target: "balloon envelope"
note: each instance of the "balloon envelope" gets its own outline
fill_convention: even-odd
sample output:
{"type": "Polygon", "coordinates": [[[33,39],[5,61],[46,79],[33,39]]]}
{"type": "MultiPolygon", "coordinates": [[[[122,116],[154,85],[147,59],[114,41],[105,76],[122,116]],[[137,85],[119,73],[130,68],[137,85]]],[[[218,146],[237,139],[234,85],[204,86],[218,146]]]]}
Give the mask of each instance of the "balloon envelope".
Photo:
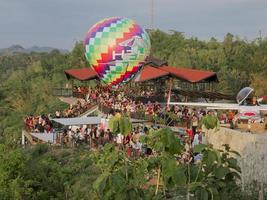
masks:
{"type": "Polygon", "coordinates": [[[100,79],[105,83],[109,85],[117,85],[129,81],[141,68],[150,52],[150,45],[151,47],[149,36],[144,29],[143,29],[131,19],[118,17],[111,17],[103,20],[95,24],[87,33],[84,41],[86,58],[91,66],[97,73],[100,79]]]}

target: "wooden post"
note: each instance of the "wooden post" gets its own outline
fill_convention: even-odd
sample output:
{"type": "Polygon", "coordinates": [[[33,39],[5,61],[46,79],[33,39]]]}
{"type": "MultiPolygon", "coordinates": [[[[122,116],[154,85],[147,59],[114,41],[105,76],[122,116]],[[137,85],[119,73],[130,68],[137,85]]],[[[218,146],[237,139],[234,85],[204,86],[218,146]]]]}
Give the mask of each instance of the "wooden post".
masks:
{"type": "Polygon", "coordinates": [[[22,133],[22,138],[21,143],[24,147],[25,143],[25,136],[23,130],[22,133]]]}
{"type": "Polygon", "coordinates": [[[169,104],[171,99],[171,93],[173,84],[173,80],[171,77],[169,83],[169,88],[167,100],[167,108],[169,108],[169,104]]]}
{"type": "Polygon", "coordinates": [[[158,193],[160,181],[160,177],[161,169],[159,165],[157,173],[157,182],[155,194],[156,196],[158,193]]]}

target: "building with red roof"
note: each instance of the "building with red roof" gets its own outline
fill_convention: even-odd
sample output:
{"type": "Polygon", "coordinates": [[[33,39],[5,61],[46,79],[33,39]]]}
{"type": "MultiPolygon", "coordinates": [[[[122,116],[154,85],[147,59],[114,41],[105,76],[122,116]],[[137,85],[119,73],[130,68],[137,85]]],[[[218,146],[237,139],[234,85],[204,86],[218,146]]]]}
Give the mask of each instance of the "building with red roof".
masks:
{"type": "Polygon", "coordinates": [[[191,83],[205,83],[218,82],[217,74],[214,72],[209,71],[192,69],[186,68],[175,67],[167,66],[156,67],[148,65],[146,66],[144,66],[144,67],[134,79],[134,82],[142,82],[149,81],[160,78],[165,77],[171,77],[177,79],[181,81],[185,81],[191,83]]]}
{"type": "Polygon", "coordinates": [[[170,74],[169,72],[162,70],[159,68],[148,65],[146,66],[144,66],[144,67],[135,77],[133,81],[136,82],[142,82],[149,81],[162,77],[169,76],[170,74]]]}
{"type": "Polygon", "coordinates": [[[82,81],[86,81],[96,79],[98,79],[97,73],[92,69],[90,68],[83,68],[79,69],[69,69],[64,71],[66,76],[68,80],[72,78],[75,79],[82,81]]]}
{"type": "MultiPolygon", "coordinates": [[[[227,95],[219,93],[214,91],[214,83],[218,83],[219,81],[216,73],[211,71],[204,70],[194,69],[183,67],[178,67],[168,66],[167,62],[150,56],[147,61],[145,65],[135,76],[130,82],[129,86],[136,85],[133,87],[140,87],[140,89],[147,90],[155,91],[157,95],[162,96],[166,95],[166,91],[172,91],[175,98],[179,98],[182,96],[186,98],[188,97],[192,98],[217,99],[227,99],[231,100],[235,98],[231,95],[227,95]]],[[[89,67],[88,68],[74,69],[69,69],[64,71],[67,79],[75,79],[81,81],[99,80],[97,73],[89,67]]],[[[56,93],[62,93],[66,94],[66,88],[61,88],[60,92],[56,91],[56,93]]],[[[73,81],[72,86],[73,88],[73,81]]],[[[67,93],[70,94],[71,92],[67,93]]]]}
{"type": "MultiPolygon", "coordinates": [[[[190,83],[205,83],[218,82],[217,73],[210,71],[193,69],[182,67],[176,67],[168,66],[168,62],[150,56],[142,70],[135,76],[133,82],[144,82],[162,78],[173,78],[190,83]]],[[[65,70],[65,73],[68,79],[73,78],[82,81],[98,79],[97,73],[93,69],[89,68],[73,69],[65,70]]]]}
{"type": "Polygon", "coordinates": [[[169,73],[172,77],[185,81],[192,83],[209,82],[218,82],[217,74],[215,72],[203,70],[192,69],[179,67],[163,66],[159,68],[159,69],[163,70],[169,73]]]}

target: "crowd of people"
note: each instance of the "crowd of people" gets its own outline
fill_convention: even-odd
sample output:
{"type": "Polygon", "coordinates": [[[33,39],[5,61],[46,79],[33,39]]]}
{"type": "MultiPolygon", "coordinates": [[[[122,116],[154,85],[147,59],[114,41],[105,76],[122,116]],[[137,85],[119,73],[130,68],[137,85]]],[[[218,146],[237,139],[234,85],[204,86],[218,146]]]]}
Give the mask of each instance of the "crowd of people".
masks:
{"type": "Polygon", "coordinates": [[[148,152],[144,152],[144,148],[140,141],[140,136],[145,134],[146,128],[143,129],[139,127],[133,128],[132,132],[130,132],[126,137],[121,134],[116,135],[112,133],[110,129],[105,129],[107,130],[102,129],[98,126],[91,125],[93,126],[85,126],[79,127],[73,126],[66,129],[59,135],[57,142],[64,146],[72,147],[87,146],[92,150],[96,150],[104,146],[105,144],[110,143],[115,144],[118,148],[122,150],[126,150],[129,157],[134,156],[140,155],[148,152]]]}
{"type": "Polygon", "coordinates": [[[27,131],[39,133],[51,133],[53,128],[53,126],[51,120],[50,121],[49,116],[45,115],[36,116],[30,115],[31,116],[27,116],[24,120],[25,127],[27,131]]]}
{"type": "Polygon", "coordinates": [[[81,115],[86,112],[86,111],[92,107],[92,104],[89,102],[87,102],[83,99],[78,99],[76,104],[70,104],[68,108],[62,111],[59,111],[59,110],[55,112],[55,117],[58,118],[70,118],[77,117],[81,115]]]}
{"type": "MultiPolygon", "coordinates": [[[[142,113],[146,116],[160,116],[163,112],[167,112],[174,116],[181,121],[186,122],[186,126],[188,130],[191,129],[194,136],[195,135],[199,126],[200,121],[206,114],[205,110],[197,109],[193,109],[186,107],[175,105],[169,106],[161,104],[157,102],[153,103],[149,101],[147,102],[136,101],[131,98],[132,90],[112,90],[107,87],[97,87],[93,89],[81,87],[76,87],[75,91],[84,95],[84,99],[79,99],[76,104],[68,106],[70,107],[62,111],[56,111],[53,117],[60,118],[62,117],[67,118],[72,117],[76,117],[87,111],[91,106],[97,104],[108,108],[111,110],[118,110],[130,116],[137,113],[142,113]]],[[[52,124],[48,116],[27,116],[25,119],[25,124],[28,130],[35,132],[51,132],[52,128],[52,124]]],[[[154,94],[153,90],[146,92],[141,90],[139,95],[149,95],[149,96],[154,94]]],[[[223,115],[223,120],[228,120],[227,116],[223,115]]],[[[228,116],[229,120],[231,118],[228,116]]]]}
{"type": "MultiPolygon", "coordinates": [[[[85,126],[79,127],[75,126],[71,126],[61,132],[57,138],[57,143],[59,143],[63,146],[70,147],[77,147],[86,146],[93,150],[97,150],[101,148],[108,143],[113,144],[120,150],[124,150],[129,158],[134,158],[142,156],[149,156],[156,154],[147,145],[142,143],[140,140],[141,137],[149,134],[150,129],[157,130],[161,128],[154,126],[149,127],[145,126],[138,126],[134,127],[130,133],[126,135],[118,134],[116,135],[112,133],[110,129],[101,129],[99,126],[91,125],[89,126],[85,126]]],[[[199,155],[194,155],[192,150],[195,145],[202,143],[203,136],[201,131],[197,130],[195,134],[187,130],[185,135],[177,134],[177,138],[178,136],[184,144],[185,148],[182,154],[177,157],[177,161],[181,163],[185,163],[194,162],[198,160],[199,155]]]]}
{"type": "MultiPolygon", "coordinates": [[[[66,109],[62,111],[56,111],[53,117],[60,118],[78,117],[89,109],[94,105],[98,104],[102,107],[104,107],[115,110],[119,110],[122,112],[127,113],[129,116],[136,115],[132,118],[137,118],[136,114],[142,114],[142,117],[155,116],[161,116],[164,112],[184,123],[185,127],[192,127],[194,133],[196,132],[196,128],[201,120],[206,114],[205,110],[199,109],[194,109],[182,106],[173,105],[171,106],[164,105],[157,102],[152,102],[148,100],[147,102],[136,101],[133,99],[131,97],[133,91],[129,90],[129,91],[112,90],[107,87],[97,87],[93,89],[88,88],[84,87],[75,87],[75,92],[80,93],[85,97],[83,99],[79,99],[76,104],[72,105],[72,104],[66,109]]],[[[153,90],[147,92],[142,89],[138,94],[150,97],[154,94],[153,90]]],[[[227,116],[223,113],[221,121],[228,122],[233,119],[233,114],[227,116]]],[[[27,117],[28,118],[36,118],[32,116],[27,117]]]]}
{"type": "Polygon", "coordinates": [[[68,108],[62,111],[56,111],[55,114],[44,115],[36,116],[30,115],[25,117],[24,120],[24,125],[26,129],[27,130],[31,132],[40,133],[51,133],[53,127],[52,123],[50,119],[53,118],[67,118],[78,117],[92,107],[92,104],[85,101],[86,100],[81,99],[80,98],[75,105],[70,104],[68,108]]]}
{"type": "Polygon", "coordinates": [[[57,139],[57,143],[59,143],[66,146],[73,147],[77,147],[81,145],[86,144],[92,147],[100,145],[104,145],[106,142],[110,141],[112,136],[110,130],[108,129],[107,131],[101,130],[96,126],[85,126],[87,125],[79,127],[80,126],[69,126],[69,128],[62,131],[57,139]]]}
{"type": "MultiPolygon", "coordinates": [[[[24,120],[24,125],[26,129],[27,130],[31,132],[40,133],[51,133],[53,127],[52,123],[50,119],[53,118],[68,118],[77,117],[84,113],[93,106],[92,101],[87,101],[83,98],[79,98],[75,104],[70,104],[68,108],[63,110],[62,111],[58,110],[53,114],[36,116],[30,115],[25,117],[24,120]]],[[[78,93],[85,94],[87,93],[87,90],[83,87],[75,87],[75,91],[78,93]]]]}
{"type": "MultiPolygon", "coordinates": [[[[107,107],[113,110],[117,110],[124,113],[133,113],[142,111],[147,115],[158,115],[166,109],[169,112],[171,112],[182,119],[190,119],[191,121],[186,130],[187,135],[184,141],[186,145],[186,150],[182,156],[178,161],[185,162],[190,162],[193,158],[192,147],[197,144],[202,142],[202,133],[198,129],[201,118],[206,115],[205,111],[201,110],[189,109],[185,107],[173,106],[167,108],[158,103],[159,102],[152,103],[148,101],[148,103],[136,102],[129,97],[124,91],[112,91],[108,88],[102,88],[100,87],[91,91],[89,89],[85,99],[87,103],[92,104],[98,103],[107,107]]],[[[141,129],[139,128],[133,129],[133,131],[126,136],[122,136],[121,134],[114,136],[109,129],[105,130],[102,130],[97,127],[90,128],[86,127],[80,128],[70,129],[64,132],[61,141],[65,145],[74,146],[78,146],[82,144],[88,144],[92,149],[100,147],[107,143],[115,143],[118,147],[127,151],[128,156],[144,155],[148,155],[152,153],[149,149],[142,145],[139,139],[142,135],[146,134],[148,130],[147,128],[141,129]]]]}
{"type": "MultiPolygon", "coordinates": [[[[94,89],[88,89],[86,90],[81,88],[77,91],[86,91],[84,99],[80,99],[77,103],[62,111],[56,111],[55,116],[56,118],[67,117],[76,117],[88,110],[93,105],[97,104],[130,115],[131,113],[142,112],[146,115],[154,116],[158,116],[163,112],[170,112],[178,118],[187,122],[185,134],[181,139],[185,145],[185,150],[181,156],[176,159],[180,162],[185,163],[195,161],[199,159],[199,155],[194,155],[192,149],[195,145],[203,142],[203,135],[200,126],[200,121],[206,114],[205,110],[197,109],[193,109],[176,105],[168,106],[155,102],[153,103],[149,101],[147,102],[135,101],[130,96],[130,91],[115,91],[105,87],[97,87],[94,89]]],[[[126,151],[128,156],[131,157],[149,155],[153,154],[152,150],[140,142],[140,136],[148,134],[150,128],[144,127],[135,127],[126,137],[120,134],[114,135],[109,128],[101,128],[101,126],[92,125],[88,126],[85,125],[80,127],[76,126],[71,126],[67,129],[65,129],[57,136],[57,143],[64,146],[75,147],[83,145],[87,145],[92,149],[98,149],[108,143],[116,144],[117,147],[126,151]]],[[[48,133],[52,133],[53,126],[50,120],[50,116],[43,115],[39,116],[27,116],[24,121],[27,129],[32,132],[48,133]]],[[[147,94],[141,90],[141,95],[153,95],[153,91],[147,94]]],[[[222,120],[228,120],[229,116],[223,115],[222,120]]]]}
{"type": "MultiPolygon", "coordinates": [[[[149,98],[147,102],[137,101],[131,98],[132,91],[113,91],[108,88],[99,87],[93,90],[89,90],[86,96],[86,102],[92,103],[96,103],[114,110],[119,110],[130,115],[136,113],[144,113],[145,116],[160,116],[161,113],[165,112],[169,112],[174,114],[180,119],[186,121],[190,121],[192,117],[192,121],[196,124],[197,119],[201,119],[202,116],[205,115],[205,111],[200,109],[198,110],[176,105],[169,106],[161,104],[158,102],[153,102],[149,101],[149,98]]],[[[153,91],[147,92],[143,91],[140,91],[140,95],[145,95],[147,98],[154,94],[153,91]]]]}

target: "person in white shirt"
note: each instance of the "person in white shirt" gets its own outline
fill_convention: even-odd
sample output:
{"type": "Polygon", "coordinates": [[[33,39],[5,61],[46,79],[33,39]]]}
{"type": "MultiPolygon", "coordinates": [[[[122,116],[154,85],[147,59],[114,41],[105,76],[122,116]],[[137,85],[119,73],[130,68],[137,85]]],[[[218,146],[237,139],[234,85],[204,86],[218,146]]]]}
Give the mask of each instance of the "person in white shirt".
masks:
{"type": "Polygon", "coordinates": [[[197,131],[195,135],[194,136],[194,138],[192,143],[192,147],[193,147],[199,144],[199,135],[197,131]]]}
{"type": "Polygon", "coordinates": [[[122,134],[118,134],[116,138],[116,142],[120,150],[123,150],[123,144],[124,136],[122,134]]]}

